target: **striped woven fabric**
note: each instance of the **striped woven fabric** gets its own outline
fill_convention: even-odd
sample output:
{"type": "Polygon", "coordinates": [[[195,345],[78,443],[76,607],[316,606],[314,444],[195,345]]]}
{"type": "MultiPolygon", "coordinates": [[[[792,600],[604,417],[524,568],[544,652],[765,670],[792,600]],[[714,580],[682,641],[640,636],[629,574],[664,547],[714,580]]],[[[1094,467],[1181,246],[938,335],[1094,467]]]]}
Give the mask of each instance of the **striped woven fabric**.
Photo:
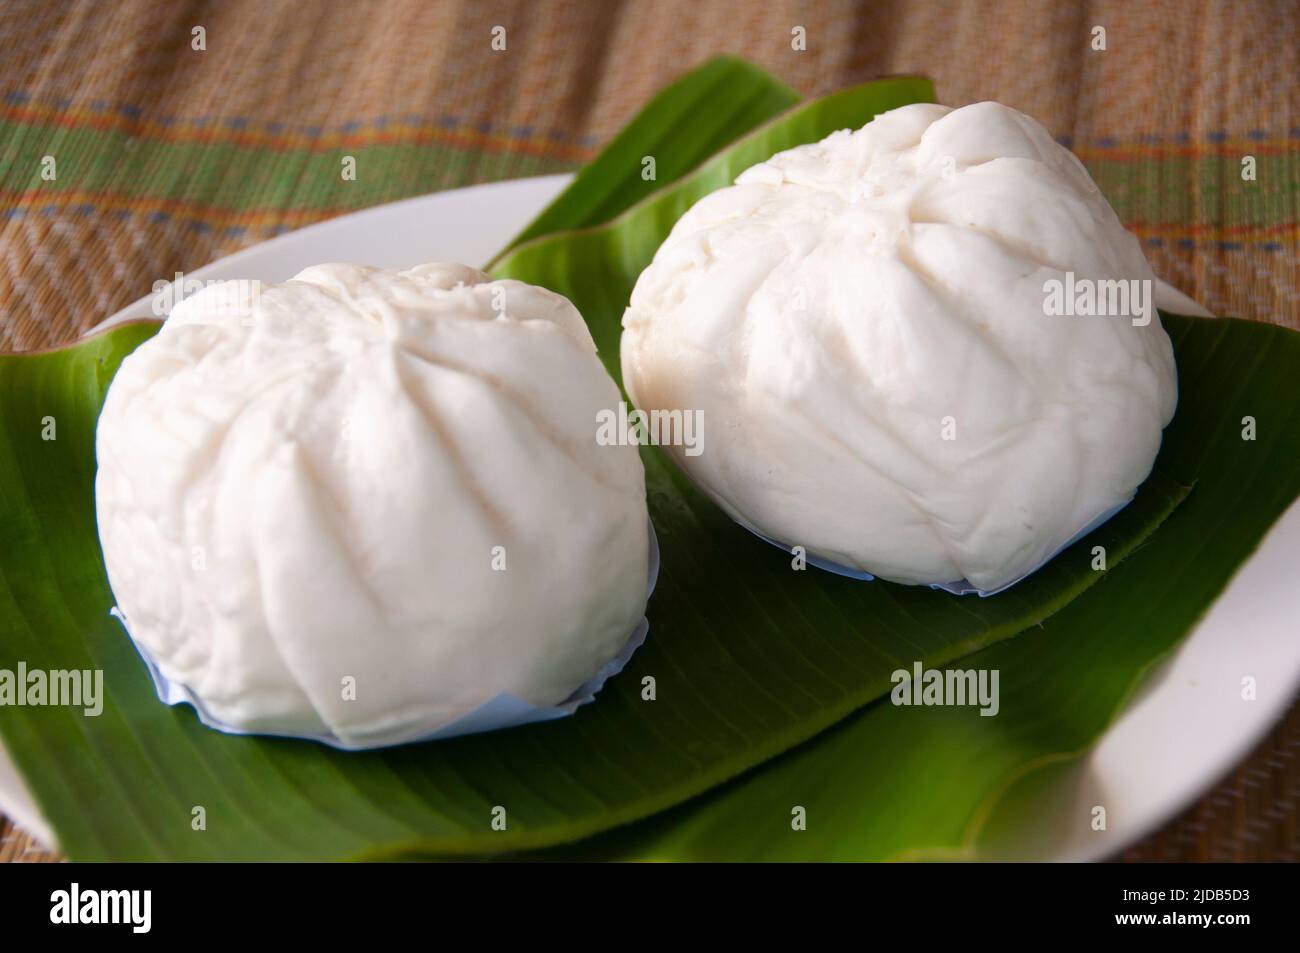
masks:
{"type": "Polygon", "coordinates": [[[679,0],[551,3],[381,2],[66,3],[12,0],[0,8],[0,236],[0,347],[19,349],[65,342],[166,278],[283,231],[369,205],[471,183],[569,169],[591,154],[663,83],[718,51],[747,55],[811,96],[883,73],[930,74],[949,105],[996,98],[1040,118],[1083,159],[1126,223],[1142,237],[1158,272],[1217,311],[1297,326],[1297,232],[1300,227],[1300,8],[1293,3],[1005,3],[739,4],[679,0]],[[355,182],[339,175],[344,154],[358,161],[355,182]],[[506,27],[506,51],[491,49],[493,26],[506,27]],[[807,50],[791,49],[793,27],[805,27],[807,50]],[[1254,157],[1254,181],[1241,178],[1246,156],[1254,157]]]}
{"type": "MultiPolygon", "coordinates": [[[[0,349],[25,349],[65,343],[167,278],[289,229],[375,204],[467,184],[571,169],[595,152],[661,85],[713,55],[727,51],[754,60],[806,95],[819,95],[885,73],[923,73],[935,79],[941,101],[953,105],[994,98],[1036,116],[1082,158],[1125,222],[1140,236],[1158,273],[1215,311],[1300,327],[1296,256],[1300,214],[1300,6],[1292,0],[953,3],[877,0],[869,4],[691,0],[486,2],[410,0],[244,0],[198,2],[5,0],[0,15],[0,349]],[[356,157],[355,182],[339,175],[345,155],[356,157]],[[807,34],[806,50],[792,49],[791,31],[799,25],[807,34]],[[506,50],[492,50],[493,28],[506,28],[506,50]]],[[[1290,796],[1282,820],[1263,832],[1246,817],[1223,836],[1275,845],[1263,856],[1300,855],[1295,819],[1297,721],[1294,717],[1255,758],[1290,796]]]]}

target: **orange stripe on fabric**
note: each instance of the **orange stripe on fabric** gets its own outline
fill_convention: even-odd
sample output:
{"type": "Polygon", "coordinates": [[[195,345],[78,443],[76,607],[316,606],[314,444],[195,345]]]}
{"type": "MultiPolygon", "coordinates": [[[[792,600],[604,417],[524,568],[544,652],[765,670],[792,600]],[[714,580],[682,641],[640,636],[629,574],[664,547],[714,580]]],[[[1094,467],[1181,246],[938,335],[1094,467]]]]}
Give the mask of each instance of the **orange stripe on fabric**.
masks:
{"type": "MultiPolygon", "coordinates": [[[[139,214],[159,213],[196,220],[219,227],[238,226],[252,228],[280,225],[295,227],[361,210],[356,207],[228,209],[180,199],[141,197],[81,190],[50,192],[39,190],[16,191],[0,189],[0,202],[10,209],[36,210],[52,206],[62,209],[78,206],[91,206],[97,211],[123,211],[139,214]]],[[[1232,236],[1261,241],[1300,237],[1300,223],[1255,224],[1249,223],[1229,225],[1210,223],[1189,224],[1128,221],[1124,227],[1140,236],[1156,236],[1172,238],[1232,236]]]]}
{"type": "Polygon", "coordinates": [[[569,161],[584,161],[594,155],[595,147],[560,143],[544,138],[515,137],[469,131],[458,132],[427,125],[406,129],[371,129],[350,133],[332,132],[314,136],[296,132],[273,133],[245,130],[184,128],[147,120],[108,115],[74,107],[64,110],[35,106],[2,106],[0,116],[11,122],[50,125],[69,129],[86,128],[172,142],[204,144],[226,144],[282,152],[293,151],[326,152],[367,146],[399,144],[440,144],[458,148],[525,155],[569,161]]]}
{"type": "Polygon", "coordinates": [[[242,210],[222,208],[179,199],[138,197],[109,193],[85,191],[45,192],[38,190],[15,192],[0,189],[0,202],[8,209],[34,210],[52,206],[62,209],[88,205],[99,211],[125,211],[137,214],[159,213],[194,219],[219,226],[238,225],[247,227],[263,224],[299,225],[361,210],[353,207],[315,208],[308,209],[274,208],[242,210]]]}
{"type": "MultiPolygon", "coordinates": [[[[325,152],[348,148],[390,144],[442,144],[461,148],[521,154],[572,161],[585,161],[595,154],[596,146],[562,143],[546,137],[513,136],[471,130],[455,131],[429,122],[397,129],[371,128],[350,132],[323,132],[316,136],[294,131],[277,132],[227,128],[201,128],[181,121],[174,124],[116,115],[79,106],[57,107],[28,104],[0,106],[0,115],[12,122],[112,131],[169,142],[208,144],[227,143],[243,147],[285,151],[325,152]]],[[[1300,142],[1283,135],[1271,135],[1264,138],[1234,137],[1210,143],[1138,144],[1119,146],[1072,145],[1068,148],[1083,160],[1125,162],[1155,159],[1219,157],[1237,159],[1244,155],[1284,156],[1300,153],[1300,142]]]]}

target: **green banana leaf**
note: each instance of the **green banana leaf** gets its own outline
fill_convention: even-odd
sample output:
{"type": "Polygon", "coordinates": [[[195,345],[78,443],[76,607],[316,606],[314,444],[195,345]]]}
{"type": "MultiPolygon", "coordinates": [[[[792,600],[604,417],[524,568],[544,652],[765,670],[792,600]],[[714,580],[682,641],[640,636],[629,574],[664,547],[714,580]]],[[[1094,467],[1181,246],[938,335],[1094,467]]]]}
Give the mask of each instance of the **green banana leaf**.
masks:
{"type": "MultiPolygon", "coordinates": [[[[1005,595],[982,601],[792,569],[787,556],[736,527],[696,492],[656,449],[645,450],[650,502],[663,550],[664,569],[650,609],[652,636],[621,677],[572,719],[487,735],[363,754],[341,753],[305,742],[225,736],[201,727],[190,710],[158,704],[142,663],[114,620],[95,535],[92,495],[94,421],[116,364],[155,327],[131,324],[61,351],[0,357],[0,523],[6,544],[0,558],[0,668],[104,670],[106,706],[99,718],[53,707],[4,708],[0,714],[0,734],[68,854],[77,859],[225,858],[254,859],[383,856],[412,849],[457,855],[491,853],[570,842],[680,803],[806,740],[889,689],[891,672],[918,659],[934,667],[1039,623],[1099,579],[1088,565],[1091,545],[1106,545],[1114,564],[1140,543],[1179,502],[1187,485],[1155,478],[1122,515],[1005,595]],[[492,808],[507,807],[507,830],[491,829],[492,808]],[[642,678],[657,679],[657,699],[642,700],[642,678]],[[197,807],[205,812],[203,830],[193,829],[197,807]],[[56,439],[46,439],[48,418],[56,423],[56,439]]],[[[737,156],[705,163],[714,183],[772,150],[865,122],[916,91],[910,81],[887,81],[804,107],[734,146],[737,156]]],[[[654,197],[610,224],[610,234],[657,228],[635,243],[652,251],[673,219],[663,210],[686,207],[703,184],[699,174],[683,178],[669,202],[654,197]]],[[[587,310],[597,340],[616,340],[619,306],[587,310]]],[[[546,238],[516,250],[525,256],[546,238]]]]}
{"type": "Polygon", "coordinates": [[[0,356],[0,479],[5,547],[0,559],[0,669],[103,669],[106,701],[98,718],[58,706],[0,708],[0,734],[69,854],[78,859],[334,857],[397,850],[479,853],[556,843],[584,836],[679,802],[809,737],[889,688],[889,674],[918,657],[933,667],[1036,623],[1102,577],[1089,568],[1091,545],[1105,545],[1116,561],[1133,549],[1183,498],[1184,487],[1154,479],[1124,513],[1002,598],[970,601],[931,590],[855,581],[790,567],[787,556],[734,526],[684,484],[657,451],[649,452],[651,499],[665,564],[651,609],[652,639],[596,702],[569,720],[504,732],[364,754],[344,753],[305,742],[225,736],[200,726],[190,709],[161,706],[131,644],[108,613],[112,603],[96,543],[92,494],[94,422],[117,362],[157,328],[146,322],[124,326],[62,351],[0,356]],[[493,832],[487,823],[496,804],[508,807],[509,830],[493,832]],[[656,701],[641,700],[641,679],[649,674],[659,682],[656,701]],[[192,810],[202,806],[207,829],[191,830],[192,810]]]}
{"type": "Polygon", "coordinates": [[[677,809],[562,852],[587,859],[734,860],[876,860],[902,858],[977,858],[985,845],[986,822],[1009,824],[1008,812],[1025,810],[1039,792],[1039,774],[1091,747],[1149,669],[1177,646],[1284,510],[1300,495],[1300,395],[1291,384],[1300,365],[1300,333],[1260,323],[1164,316],[1180,366],[1180,407],[1162,445],[1156,471],[1195,489],[1137,551],[1042,625],[961,660],[959,668],[1000,672],[1000,712],[983,718],[975,708],[895,706],[884,698],[810,742],[743,777],[677,809]],[[1257,439],[1242,440],[1244,416],[1256,417],[1257,439]],[[795,805],[806,811],[804,831],[790,826],[795,805]]]}
{"type": "Polygon", "coordinates": [[[571,184],[506,247],[510,248],[541,235],[604,223],[665,185],[670,184],[746,132],[799,102],[799,95],[764,70],[738,58],[721,55],[686,74],[655,96],[592,161],[581,169],[571,184]],[[655,159],[653,177],[643,161],[648,157],[655,159]]]}
{"type": "MultiPolygon", "coordinates": [[[[1226,583],[1235,568],[1297,494],[1293,471],[1274,484],[1280,495],[1255,511],[1258,519],[1244,521],[1233,556],[1218,565],[1216,575],[1191,592],[1182,612],[1170,611],[1136,640],[1126,625],[1107,624],[1097,639],[1074,631],[1051,638],[1075,616],[1062,614],[1018,639],[969,657],[962,667],[1000,667],[1018,690],[1006,719],[973,718],[968,710],[897,708],[880,701],[805,746],[683,807],[551,856],[595,858],[663,859],[977,857],[985,822],[995,828],[1039,797],[1048,771],[1037,769],[1067,761],[1093,744],[1146,672],[1177,644],[1226,583]],[[819,798],[820,838],[790,829],[789,805],[815,797],[819,798]],[[1079,671],[1098,679],[1098,690],[1083,697],[1070,690],[1079,671]],[[1072,654],[1049,669],[1050,648],[1065,645],[1072,654]],[[751,837],[755,822],[773,831],[773,842],[751,837]],[[1045,729],[1025,743],[1026,726],[1045,729]]],[[[547,284],[571,297],[588,314],[604,314],[620,306],[653,249],[635,248],[632,261],[619,262],[603,229],[562,236],[497,262],[496,273],[547,284]],[[578,268],[594,264],[605,267],[602,284],[587,296],[578,268]]],[[[1228,356],[1200,352],[1222,346],[1216,333],[1196,319],[1166,316],[1183,360],[1226,362],[1228,356]]],[[[1264,350],[1279,336],[1270,385],[1280,387],[1297,363],[1297,335],[1276,328],[1254,327],[1229,332],[1243,346],[1254,337],[1264,350]]],[[[1245,451],[1244,461],[1257,456],[1230,426],[1214,452],[1245,451]]],[[[1300,459],[1300,444],[1293,427],[1272,433],[1292,462],[1300,459]]],[[[1181,436],[1191,416],[1185,376],[1183,405],[1174,435],[1181,436]]],[[[616,377],[616,333],[601,346],[616,377]]],[[[1261,405],[1269,401],[1265,389],[1241,400],[1261,405]]],[[[1212,454],[1200,463],[1214,466],[1219,458],[1212,454]]],[[[1083,605],[1097,605],[1102,589],[1083,605]]],[[[657,214],[642,210],[647,225],[657,214]]],[[[1161,466],[1173,452],[1166,445],[1161,466]]]]}

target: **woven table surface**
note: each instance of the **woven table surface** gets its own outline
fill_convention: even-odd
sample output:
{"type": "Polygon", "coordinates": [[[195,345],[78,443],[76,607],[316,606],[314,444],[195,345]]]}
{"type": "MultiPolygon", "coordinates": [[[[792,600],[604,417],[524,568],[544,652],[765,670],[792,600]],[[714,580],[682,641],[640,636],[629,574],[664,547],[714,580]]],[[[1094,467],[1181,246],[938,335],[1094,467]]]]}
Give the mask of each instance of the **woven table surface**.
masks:
{"type": "MultiPolygon", "coordinates": [[[[0,351],[63,344],[173,276],[290,229],[383,202],[476,183],[573,169],[590,157],[664,84],[713,55],[733,52],[759,64],[810,97],[885,73],[930,75],[948,106],[993,98],[1035,116],[1080,157],[1128,227],[1139,236],[1156,272],[1213,311],[1300,328],[1297,280],[1300,216],[1300,3],[1206,2],[797,3],[690,0],[483,3],[392,0],[175,2],[7,0],[0,8],[0,351]],[[339,175],[341,156],[356,157],[356,180],[339,175]],[[506,28],[506,51],[490,48],[496,26],[506,28]],[[806,50],[791,49],[795,26],[806,30],[806,50]],[[1242,179],[1247,156],[1256,175],[1242,179]]],[[[1300,860],[1300,710],[1294,708],[1238,769],[1172,823],[1123,854],[1123,860],[1300,860]]],[[[6,821],[0,828],[0,861],[51,859],[6,821]]]]}

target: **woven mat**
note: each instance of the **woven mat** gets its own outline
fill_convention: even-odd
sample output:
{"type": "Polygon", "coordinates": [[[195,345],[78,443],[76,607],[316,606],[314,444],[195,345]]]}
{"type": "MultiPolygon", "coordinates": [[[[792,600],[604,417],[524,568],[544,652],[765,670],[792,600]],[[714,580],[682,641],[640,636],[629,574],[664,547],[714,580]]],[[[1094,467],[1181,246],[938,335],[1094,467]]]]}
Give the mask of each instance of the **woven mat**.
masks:
{"type": "MultiPolygon", "coordinates": [[[[663,84],[712,55],[728,51],[756,61],[807,95],[819,95],[883,73],[931,75],[945,104],[996,99],[1036,116],[1080,156],[1128,226],[1139,235],[1157,272],[1216,312],[1300,327],[1297,281],[1300,203],[1300,6],[1292,2],[1178,2],[830,3],[651,0],[644,2],[365,2],[67,2],[5,0],[0,15],[0,349],[20,350],[64,343],[150,290],[155,283],[287,230],[378,203],[467,184],[571,169],[589,157],[663,84]],[[342,155],[357,159],[356,181],[339,176],[342,155]],[[494,26],[506,27],[507,51],[490,49],[494,26]],[[807,49],[790,48],[794,26],[806,28],[807,49]],[[1241,179],[1246,156],[1254,157],[1255,180],[1241,179]],[[206,50],[193,49],[193,28],[203,27],[206,50]],[[1106,50],[1092,49],[1096,27],[1104,27],[1106,50]]],[[[1300,719],[1295,710],[1241,769],[1170,828],[1124,855],[1127,859],[1300,858],[1295,811],[1300,791],[1300,719]]],[[[20,836],[0,832],[0,859],[31,859],[20,836]]]]}

